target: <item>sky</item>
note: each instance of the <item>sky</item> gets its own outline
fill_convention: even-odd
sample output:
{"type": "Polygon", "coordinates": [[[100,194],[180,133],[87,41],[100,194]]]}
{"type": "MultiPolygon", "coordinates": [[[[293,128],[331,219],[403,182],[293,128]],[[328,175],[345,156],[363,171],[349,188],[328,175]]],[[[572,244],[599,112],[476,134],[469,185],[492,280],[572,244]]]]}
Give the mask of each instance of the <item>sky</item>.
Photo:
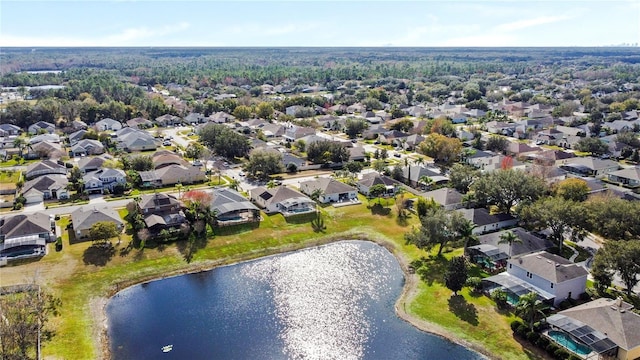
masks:
{"type": "Polygon", "coordinates": [[[216,0],[182,1],[168,0],[60,1],[0,0],[0,47],[73,46],[207,46],[215,47],[352,46],[496,47],[515,46],[612,46],[640,44],[640,0],[539,0],[535,1],[507,0],[496,1],[482,0],[469,1],[447,0],[383,1],[220,1],[216,0]]]}

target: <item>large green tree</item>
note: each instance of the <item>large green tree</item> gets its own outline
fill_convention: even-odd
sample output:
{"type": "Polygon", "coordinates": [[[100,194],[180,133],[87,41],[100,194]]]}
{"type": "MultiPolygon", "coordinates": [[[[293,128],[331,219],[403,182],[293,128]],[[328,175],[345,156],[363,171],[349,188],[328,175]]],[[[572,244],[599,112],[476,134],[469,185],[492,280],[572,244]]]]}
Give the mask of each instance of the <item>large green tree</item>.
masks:
{"type": "Polygon", "coordinates": [[[252,177],[260,179],[266,179],[271,175],[284,172],[284,169],[282,163],[282,154],[276,151],[255,150],[250,153],[249,159],[244,166],[244,170],[252,177]]]}
{"type": "Polygon", "coordinates": [[[349,137],[349,138],[353,139],[360,135],[365,130],[368,128],[368,124],[362,119],[347,119],[345,123],[345,132],[349,137]]]}
{"type": "Polygon", "coordinates": [[[200,142],[216,154],[231,159],[237,157],[243,157],[249,154],[250,148],[249,140],[244,136],[221,124],[207,124],[198,131],[198,134],[200,142]]]}
{"type": "Polygon", "coordinates": [[[462,289],[466,282],[468,277],[466,261],[463,256],[457,256],[459,257],[454,257],[450,260],[446,271],[444,275],[444,281],[446,287],[454,292],[454,296],[462,289]]]}
{"type": "Polygon", "coordinates": [[[586,137],[579,140],[575,145],[575,149],[579,151],[591,153],[593,155],[597,156],[609,153],[609,149],[607,144],[603,141],[597,138],[586,137]]]}
{"type": "Polygon", "coordinates": [[[533,203],[522,206],[519,211],[522,220],[530,227],[540,230],[549,228],[551,231],[550,238],[561,250],[566,235],[570,235],[573,241],[581,240],[586,235],[587,221],[587,217],[585,209],[581,203],[559,197],[545,197],[533,203]]]}
{"type": "Polygon", "coordinates": [[[94,243],[104,244],[108,244],[110,239],[120,236],[120,231],[115,223],[110,221],[101,221],[93,224],[89,231],[89,235],[94,243]]]}
{"type": "Polygon", "coordinates": [[[496,205],[500,211],[509,214],[511,213],[512,209],[516,204],[529,203],[534,201],[541,197],[547,189],[546,185],[542,179],[528,174],[520,170],[508,169],[491,172],[480,177],[471,185],[471,190],[473,190],[475,195],[475,200],[482,205],[496,205]]]}
{"type": "Polygon", "coordinates": [[[640,234],[640,203],[633,201],[624,200],[609,194],[604,194],[590,197],[584,204],[589,217],[589,227],[591,231],[611,240],[623,240],[640,239],[640,234]]]}
{"type": "Polygon", "coordinates": [[[618,274],[625,285],[627,294],[631,295],[633,287],[639,282],[638,276],[640,275],[640,241],[632,240],[628,241],[620,240],[618,241],[609,241],[605,242],[604,246],[597,251],[594,262],[600,264],[610,271],[618,274]]]}
{"type": "Polygon", "coordinates": [[[449,175],[450,182],[449,183],[452,187],[459,191],[460,193],[465,194],[468,192],[471,185],[481,174],[479,170],[471,166],[463,164],[456,163],[451,167],[449,175]]]}
{"type": "Polygon", "coordinates": [[[441,255],[444,248],[448,243],[457,239],[461,238],[461,230],[465,229],[466,220],[460,212],[454,211],[446,211],[440,207],[436,207],[427,209],[427,215],[420,217],[420,227],[416,228],[405,234],[405,239],[407,243],[412,244],[421,249],[429,250],[438,245],[438,251],[437,256],[441,255]]]}
{"type": "Polygon", "coordinates": [[[571,200],[579,202],[585,201],[587,199],[590,189],[586,181],[582,179],[576,178],[569,178],[559,182],[555,187],[555,191],[556,195],[561,197],[567,200],[571,200]]]}
{"type": "Polygon", "coordinates": [[[308,144],[306,147],[307,155],[308,160],[316,164],[331,163],[329,162],[340,163],[345,162],[349,160],[350,154],[346,147],[342,144],[330,141],[319,141],[308,144]]]}
{"type": "Polygon", "coordinates": [[[538,294],[535,292],[531,292],[521,296],[516,306],[516,313],[523,319],[527,322],[530,329],[533,329],[536,320],[541,319],[545,317],[544,310],[548,307],[542,301],[538,299],[538,294]]]}
{"type": "Polygon", "coordinates": [[[419,144],[418,150],[422,153],[433,158],[437,163],[449,164],[455,161],[459,156],[462,150],[462,144],[460,140],[456,138],[452,138],[436,133],[432,133],[427,136],[424,141],[419,144]]]}

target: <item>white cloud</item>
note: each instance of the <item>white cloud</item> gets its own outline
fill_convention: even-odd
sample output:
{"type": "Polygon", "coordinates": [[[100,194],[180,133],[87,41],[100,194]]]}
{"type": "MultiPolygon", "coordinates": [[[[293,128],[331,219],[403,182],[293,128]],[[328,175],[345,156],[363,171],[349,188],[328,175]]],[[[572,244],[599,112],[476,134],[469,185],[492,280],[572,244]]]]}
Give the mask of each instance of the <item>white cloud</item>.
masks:
{"type": "Polygon", "coordinates": [[[495,30],[500,31],[513,31],[520,30],[541,25],[553,23],[562,21],[570,19],[570,17],[562,15],[563,16],[544,16],[528,19],[524,19],[513,22],[501,24],[495,27],[495,30]]]}

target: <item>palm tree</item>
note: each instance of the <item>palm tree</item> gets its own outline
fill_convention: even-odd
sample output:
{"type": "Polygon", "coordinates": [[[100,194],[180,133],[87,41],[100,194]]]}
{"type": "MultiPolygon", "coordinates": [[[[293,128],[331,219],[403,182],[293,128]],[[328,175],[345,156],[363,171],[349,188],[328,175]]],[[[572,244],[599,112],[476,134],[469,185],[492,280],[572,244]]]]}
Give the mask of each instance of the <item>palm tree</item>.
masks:
{"type": "Polygon", "coordinates": [[[425,187],[423,188],[427,188],[433,183],[433,179],[425,175],[420,177],[419,182],[421,184],[425,187]]]}
{"type": "Polygon", "coordinates": [[[417,165],[422,165],[426,162],[425,161],[423,157],[418,157],[414,160],[414,164],[417,165]]]}
{"type": "Polygon", "coordinates": [[[271,181],[267,182],[266,187],[269,189],[274,188],[278,185],[277,184],[275,180],[269,180],[271,181]]]}
{"type": "Polygon", "coordinates": [[[509,257],[511,257],[513,244],[517,243],[522,244],[523,242],[518,236],[511,231],[507,231],[500,235],[500,239],[497,244],[508,244],[509,248],[509,257]]]}
{"type": "Polygon", "coordinates": [[[14,139],[13,144],[14,147],[19,149],[19,153],[21,158],[23,157],[23,153],[24,147],[26,143],[24,139],[19,137],[14,139]]]}
{"type": "Polygon", "coordinates": [[[463,219],[465,220],[458,225],[457,233],[459,237],[464,241],[464,248],[465,252],[470,243],[478,243],[478,236],[472,232],[478,226],[471,221],[467,219],[463,219]]]}
{"type": "Polygon", "coordinates": [[[235,178],[231,180],[229,185],[231,189],[232,189],[237,191],[239,187],[239,181],[235,178]]]}
{"type": "Polygon", "coordinates": [[[545,317],[543,310],[548,306],[538,299],[538,294],[535,292],[531,292],[521,296],[516,306],[516,312],[519,316],[525,320],[528,320],[529,328],[532,329],[536,319],[545,317]]]}

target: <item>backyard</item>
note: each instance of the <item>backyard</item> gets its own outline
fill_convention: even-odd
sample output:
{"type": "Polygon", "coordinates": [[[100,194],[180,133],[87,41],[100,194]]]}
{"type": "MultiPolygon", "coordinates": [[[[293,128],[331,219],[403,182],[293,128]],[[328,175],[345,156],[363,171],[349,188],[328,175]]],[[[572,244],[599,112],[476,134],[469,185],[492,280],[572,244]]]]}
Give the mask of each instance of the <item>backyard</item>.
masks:
{"type": "MultiPolygon", "coordinates": [[[[3,283],[9,284],[20,283],[35,275],[62,299],[61,316],[51,320],[57,334],[52,341],[45,344],[43,351],[46,357],[76,359],[105,357],[105,347],[98,340],[102,334],[102,308],[107,297],[130,285],[160,277],[209,269],[215,266],[344,239],[369,239],[382,244],[394,252],[406,269],[409,261],[430,255],[404,242],[403,234],[418,222],[413,214],[407,219],[398,219],[391,200],[385,212],[361,198],[362,204],[338,208],[329,207],[321,209],[327,230],[315,231],[308,221],[288,221],[280,215],[264,215],[261,224],[225,228],[220,235],[198,244],[188,263],[184,261],[191,249],[183,243],[163,245],[150,249],[136,249],[129,246],[130,237],[123,237],[122,243],[107,251],[96,252],[90,241],[70,244],[68,232],[63,233],[63,250],[57,253],[51,245],[48,255],[42,259],[3,269],[3,283]]],[[[437,270],[443,260],[438,258],[427,266],[434,266],[427,281],[415,281],[418,275],[409,275],[408,286],[413,288],[401,302],[402,310],[413,316],[414,323],[432,331],[462,339],[467,344],[495,358],[512,359],[524,359],[536,357],[524,349],[511,335],[509,325],[512,315],[498,313],[492,301],[483,296],[475,296],[463,289],[461,296],[453,297],[443,284],[441,272],[437,270]]],[[[446,249],[445,257],[461,254],[461,249],[446,249]]],[[[68,217],[62,217],[58,224],[64,229],[68,223],[68,217]]]]}

